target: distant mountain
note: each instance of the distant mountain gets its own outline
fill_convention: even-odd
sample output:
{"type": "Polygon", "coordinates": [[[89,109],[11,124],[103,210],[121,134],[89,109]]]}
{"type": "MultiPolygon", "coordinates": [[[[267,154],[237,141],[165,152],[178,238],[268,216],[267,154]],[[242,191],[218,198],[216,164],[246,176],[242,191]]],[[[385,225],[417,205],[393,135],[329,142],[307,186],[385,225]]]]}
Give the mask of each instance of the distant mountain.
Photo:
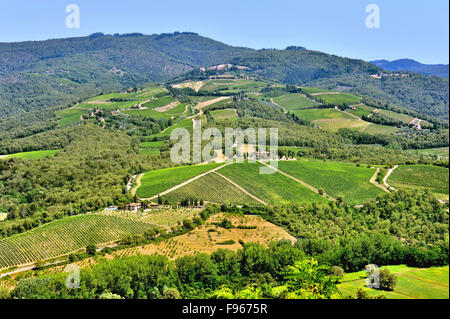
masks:
{"type": "Polygon", "coordinates": [[[234,47],[191,32],[175,32],[162,34],[144,35],[139,33],[107,35],[98,33],[83,37],[12,43],[0,43],[0,117],[49,108],[56,106],[66,106],[89,96],[97,95],[102,92],[115,91],[153,81],[164,81],[201,68],[227,63],[248,67],[240,72],[275,80],[288,84],[297,84],[304,85],[310,82],[323,81],[341,86],[339,78],[345,84],[351,83],[354,89],[362,87],[365,95],[382,98],[387,101],[397,101],[400,105],[420,111],[424,110],[432,115],[448,113],[448,79],[412,76],[406,78],[400,77],[393,79],[391,85],[385,85],[385,80],[379,85],[365,86],[365,79],[381,71],[380,67],[362,60],[352,59],[311,50],[298,46],[291,46],[283,50],[267,49],[257,50],[240,47],[234,47]]]}
{"type": "Polygon", "coordinates": [[[373,64],[385,70],[390,71],[409,71],[431,76],[433,75],[449,79],[449,65],[439,64],[423,64],[414,60],[410,59],[400,59],[395,61],[381,60],[369,61],[373,64]]]}

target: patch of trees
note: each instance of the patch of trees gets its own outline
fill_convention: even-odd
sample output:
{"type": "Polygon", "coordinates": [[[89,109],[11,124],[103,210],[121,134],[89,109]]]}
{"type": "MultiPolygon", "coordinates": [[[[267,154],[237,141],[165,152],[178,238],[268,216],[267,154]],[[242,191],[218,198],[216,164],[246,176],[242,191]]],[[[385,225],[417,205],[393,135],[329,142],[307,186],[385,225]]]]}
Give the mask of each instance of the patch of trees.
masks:
{"type": "Polygon", "coordinates": [[[151,256],[135,256],[108,260],[100,259],[96,265],[79,270],[82,279],[80,289],[67,289],[65,283],[67,273],[58,273],[50,275],[40,275],[19,281],[15,288],[8,297],[21,299],[48,298],[111,298],[145,299],[198,298],[225,298],[229,296],[240,296],[281,299],[286,298],[342,298],[335,284],[328,268],[319,266],[314,259],[306,258],[300,249],[293,246],[290,242],[283,241],[271,244],[269,248],[253,243],[244,244],[243,248],[235,252],[221,248],[210,255],[202,254],[181,257],[171,262],[167,257],[159,255],[151,256]]]}
{"type": "Polygon", "coordinates": [[[379,265],[405,264],[416,267],[426,267],[442,265],[447,265],[449,260],[449,244],[448,240],[449,214],[445,206],[440,204],[435,197],[427,192],[401,191],[380,196],[375,200],[366,204],[360,209],[332,202],[327,205],[316,204],[299,206],[295,205],[262,208],[254,207],[244,207],[241,211],[247,214],[258,214],[267,220],[286,229],[289,233],[298,239],[297,244],[306,255],[312,256],[321,262],[333,266],[341,266],[346,272],[362,270],[365,265],[373,263],[379,265]]]}

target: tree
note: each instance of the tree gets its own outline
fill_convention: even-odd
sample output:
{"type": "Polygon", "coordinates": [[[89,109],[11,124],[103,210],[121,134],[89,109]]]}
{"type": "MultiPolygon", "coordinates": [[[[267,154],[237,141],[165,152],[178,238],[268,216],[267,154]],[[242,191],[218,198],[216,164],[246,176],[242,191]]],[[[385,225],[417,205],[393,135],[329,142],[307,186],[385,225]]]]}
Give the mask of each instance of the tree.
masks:
{"type": "Polygon", "coordinates": [[[337,266],[333,266],[330,270],[332,275],[336,277],[338,282],[344,278],[344,271],[341,267],[337,266]]]}
{"type": "Polygon", "coordinates": [[[393,274],[392,275],[388,269],[381,269],[380,272],[379,277],[380,275],[380,289],[382,290],[393,291],[396,285],[397,281],[397,277],[393,274]]]}
{"type": "Polygon", "coordinates": [[[86,253],[90,256],[94,256],[96,253],[96,249],[97,249],[95,245],[96,244],[89,244],[86,248],[86,253]]]}

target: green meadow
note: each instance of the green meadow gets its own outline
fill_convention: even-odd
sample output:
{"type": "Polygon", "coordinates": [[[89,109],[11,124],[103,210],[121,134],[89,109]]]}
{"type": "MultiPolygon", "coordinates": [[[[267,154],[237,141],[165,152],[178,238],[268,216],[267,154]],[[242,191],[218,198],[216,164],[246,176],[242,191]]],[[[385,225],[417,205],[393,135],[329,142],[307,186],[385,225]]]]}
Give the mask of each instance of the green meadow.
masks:
{"type": "Polygon", "coordinates": [[[353,119],[355,118],[345,113],[339,111],[333,108],[323,108],[319,109],[313,109],[297,110],[292,113],[297,114],[300,118],[311,121],[315,120],[330,119],[353,119]]]}
{"type": "Polygon", "coordinates": [[[3,157],[3,159],[15,158],[28,159],[40,159],[53,156],[60,150],[41,150],[39,151],[22,152],[18,153],[12,154],[3,157]]]}
{"type": "Polygon", "coordinates": [[[449,195],[449,172],[448,168],[429,165],[401,165],[390,175],[387,181],[389,185],[399,189],[416,189],[423,190],[427,189],[434,193],[438,194],[449,195]]]}
{"type": "Polygon", "coordinates": [[[290,93],[292,94],[288,94],[277,97],[273,99],[276,103],[284,107],[289,110],[299,110],[303,109],[312,108],[318,105],[318,103],[307,98],[301,94],[295,93],[290,93]]]}
{"type": "Polygon", "coordinates": [[[379,267],[382,269],[387,269],[397,276],[397,284],[393,291],[385,291],[373,289],[365,287],[365,279],[367,275],[365,271],[345,274],[343,280],[337,285],[339,289],[343,294],[355,297],[357,289],[360,288],[367,292],[371,296],[376,296],[383,295],[389,299],[449,299],[449,266],[425,268],[415,268],[402,265],[390,266],[379,267]]]}
{"type": "Polygon", "coordinates": [[[313,98],[322,103],[334,105],[339,105],[350,104],[348,105],[356,104],[360,103],[361,99],[361,98],[352,94],[346,93],[338,93],[336,94],[324,94],[313,96],[315,97],[313,98]]]}

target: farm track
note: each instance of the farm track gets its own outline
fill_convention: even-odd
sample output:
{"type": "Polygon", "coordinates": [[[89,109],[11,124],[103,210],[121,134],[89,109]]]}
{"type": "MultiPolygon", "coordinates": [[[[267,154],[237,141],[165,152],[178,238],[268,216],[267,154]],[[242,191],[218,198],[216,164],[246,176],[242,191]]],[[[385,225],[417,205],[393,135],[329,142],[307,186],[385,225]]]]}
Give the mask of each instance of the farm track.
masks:
{"type": "Polygon", "coordinates": [[[335,107],[335,109],[343,113],[352,117],[356,119],[361,120],[361,118],[357,116],[346,111],[341,110],[337,107],[335,107]]]}
{"type": "Polygon", "coordinates": [[[141,186],[141,180],[144,174],[145,173],[142,173],[137,176],[136,176],[135,180],[135,184],[132,188],[131,191],[131,195],[135,196],[136,194],[137,189],[141,186]]]}
{"type": "Polygon", "coordinates": [[[267,204],[267,203],[250,193],[239,185],[235,183],[235,182],[223,175],[217,172],[213,172],[224,179],[230,183],[235,186],[239,189],[244,193],[246,194],[257,201],[266,206],[267,204]]]}
{"type": "Polygon", "coordinates": [[[320,92],[316,93],[312,93],[310,94],[311,96],[326,95],[331,95],[340,94],[340,92],[320,92]]]}
{"type": "Polygon", "coordinates": [[[335,201],[336,201],[336,199],[326,194],[322,195],[320,194],[318,189],[311,185],[283,171],[268,164],[261,161],[257,161],[260,163],[266,166],[275,170],[281,174],[291,179],[300,184],[319,195],[324,197],[330,200],[335,201]]]}
{"type": "Polygon", "coordinates": [[[281,108],[284,112],[285,113],[286,113],[287,115],[288,111],[286,108],[275,102],[273,98],[271,98],[271,103],[275,105],[276,105],[281,108]]]}
{"type": "Polygon", "coordinates": [[[139,198],[142,200],[152,200],[158,197],[159,196],[165,195],[188,184],[204,176],[214,172],[219,169],[231,164],[232,163],[227,163],[223,165],[222,165],[211,170],[196,176],[184,182],[177,185],[149,198],[139,198]]]}
{"type": "Polygon", "coordinates": [[[394,190],[396,189],[394,188],[389,186],[387,182],[388,177],[392,174],[393,171],[399,167],[398,165],[394,166],[393,168],[389,169],[389,170],[383,180],[384,186],[385,184],[385,187],[389,189],[390,188],[394,190]]]}
{"type": "Polygon", "coordinates": [[[371,176],[370,183],[371,183],[377,187],[389,193],[390,191],[384,186],[376,182],[376,179],[380,171],[380,168],[377,168],[376,171],[372,177],[371,176]]]}
{"type": "Polygon", "coordinates": [[[205,107],[218,102],[229,99],[231,98],[228,96],[226,97],[220,97],[213,99],[202,102],[197,104],[195,108],[198,110],[200,110],[205,107]]]}

